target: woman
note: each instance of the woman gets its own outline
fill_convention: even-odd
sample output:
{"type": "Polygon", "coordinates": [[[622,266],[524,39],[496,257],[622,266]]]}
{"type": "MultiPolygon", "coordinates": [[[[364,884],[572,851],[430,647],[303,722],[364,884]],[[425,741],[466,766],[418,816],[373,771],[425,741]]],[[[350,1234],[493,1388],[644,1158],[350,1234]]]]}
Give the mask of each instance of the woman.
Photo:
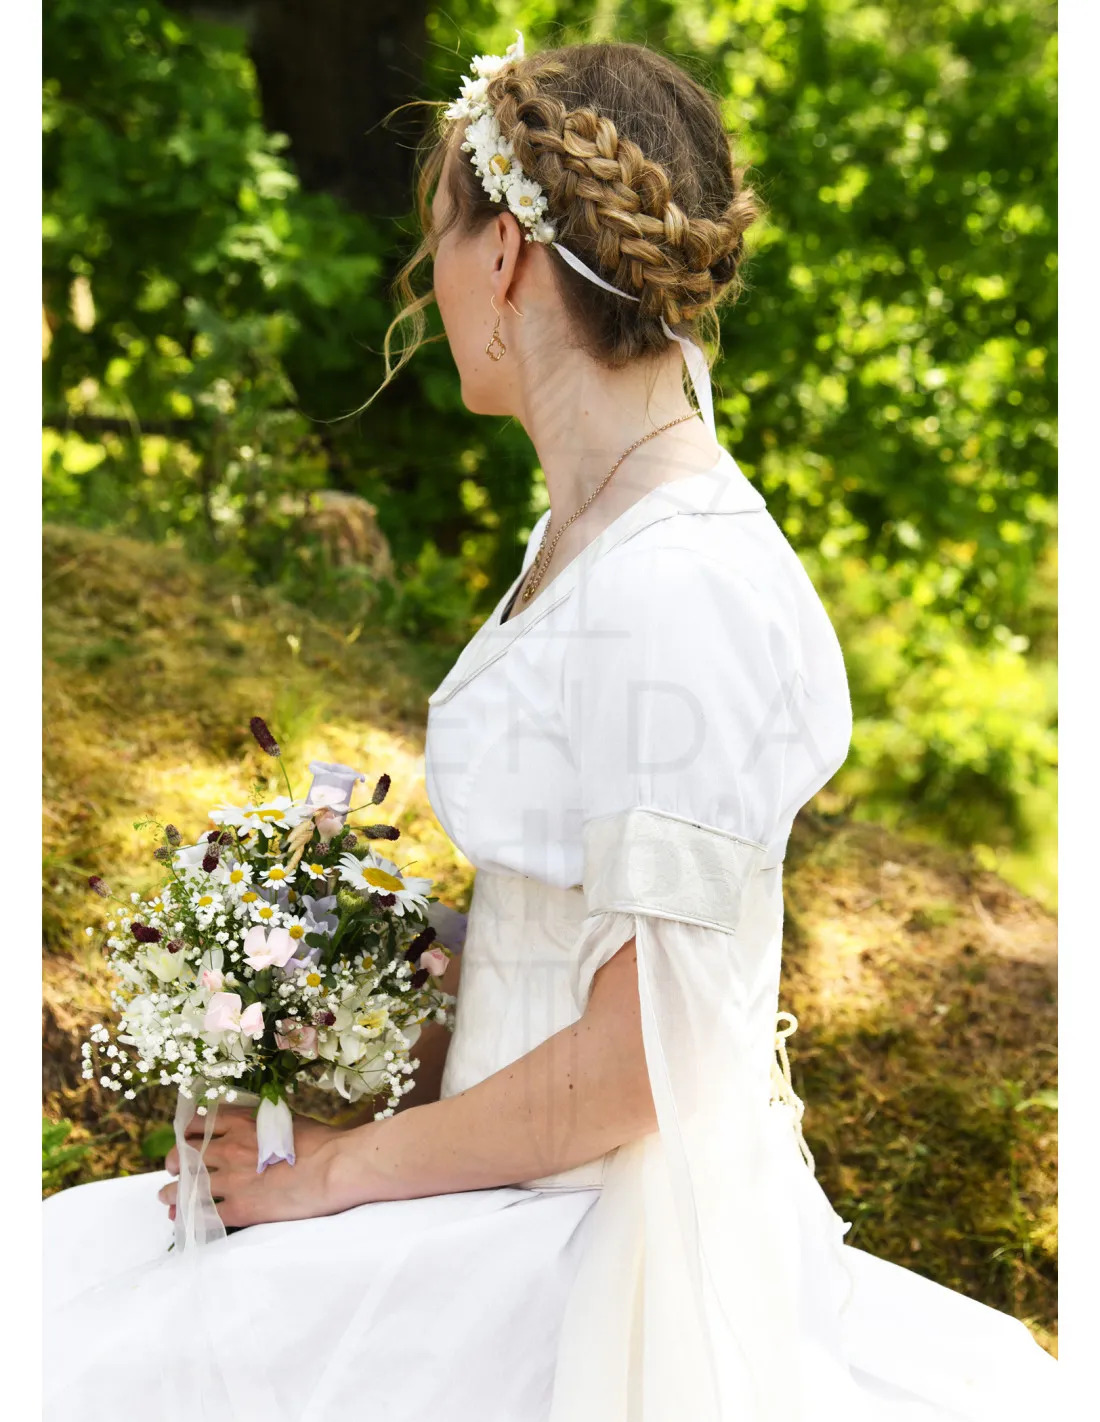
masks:
{"type": "Polygon", "coordinates": [[[250,1226],[178,1257],[164,1254],[177,1170],[68,1190],[47,1202],[47,1417],[328,1421],[376,1411],[391,1422],[750,1422],[1028,1417],[1050,1407],[1056,1366],[1017,1321],[852,1247],[814,1177],[780,1043],[794,1024],[778,1015],[783,861],[793,816],[846,759],[852,720],[842,652],[816,593],[759,494],[716,441],[706,369],[694,337],[739,285],[745,230],[758,214],[711,97],[667,59],[633,45],[585,45],[524,57],[521,40],[501,58],[481,58],[446,117],[423,181],[435,293],[470,410],[518,418],[532,439],[551,495],[513,585],[430,699],[426,759],[429,795],[442,824],[477,868],[452,1041],[424,1036],[419,1091],[395,1116],[342,1130],[300,1120],[297,1163],[255,1172],[255,1127],[247,1111],[222,1112],[205,1154],[225,1225],[250,1226]],[[685,396],[680,359],[686,358],[700,411],[685,396]]]}

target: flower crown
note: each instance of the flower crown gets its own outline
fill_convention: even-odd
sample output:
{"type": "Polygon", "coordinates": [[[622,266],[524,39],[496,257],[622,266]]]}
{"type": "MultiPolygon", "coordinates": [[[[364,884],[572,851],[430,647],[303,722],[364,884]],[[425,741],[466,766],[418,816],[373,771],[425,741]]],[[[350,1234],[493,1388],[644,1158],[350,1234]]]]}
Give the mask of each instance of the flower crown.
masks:
{"type": "Polygon", "coordinates": [[[496,202],[504,201],[525,231],[525,240],[551,244],[556,236],[555,225],[544,219],[548,200],[539,184],[524,174],[510,142],[504,137],[486,94],[489,82],[506,64],[524,57],[523,35],[518,30],[516,41],[507,47],[503,56],[475,56],[471,64],[472,77],[463,79],[459,97],[444,110],[446,120],[467,120],[467,125],[461,149],[472,153],[472,163],[489,197],[496,202]]]}

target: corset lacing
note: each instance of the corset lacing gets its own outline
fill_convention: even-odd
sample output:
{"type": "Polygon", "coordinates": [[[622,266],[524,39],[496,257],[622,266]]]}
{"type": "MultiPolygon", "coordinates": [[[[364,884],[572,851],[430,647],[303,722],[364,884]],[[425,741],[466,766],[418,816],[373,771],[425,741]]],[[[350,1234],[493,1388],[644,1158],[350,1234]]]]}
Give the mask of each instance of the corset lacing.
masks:
{"type": "Polygon", "coordinates": [[[805,1141],[802,1130],[802,1121],[805,1111],[805,1104],[794,1091],[785,1040],[799,1028],[797,1018],[789,1012],[781,1011],[776,1016],[775,1057],[771,1069],[771,1090],[770,1104],[781,1104],[790,1107],[795,1134],[802,1157],[812,1172],[816,1172],[814,1159],[805,1141]]]}

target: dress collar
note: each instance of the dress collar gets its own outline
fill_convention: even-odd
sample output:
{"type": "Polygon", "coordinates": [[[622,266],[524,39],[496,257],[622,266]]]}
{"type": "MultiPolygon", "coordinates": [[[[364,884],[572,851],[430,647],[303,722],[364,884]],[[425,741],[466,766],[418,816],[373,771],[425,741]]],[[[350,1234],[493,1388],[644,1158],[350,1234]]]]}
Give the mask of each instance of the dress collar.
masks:
{"type": "Polygon", "coordinates": [[[446,701],[470,680],[503,655],[509,647],[576,591],[593,564],[615,547],[654,523],[679,515],[724,515],[754,512],[766,508],[765,499],[740,470],[732,456],[726,450],[712,469],[667,482],[644,493],[559,571],[541,591],[502,624],[499,617],[527,572],[523,567],[491,613],[465,647],[451,670],[428,699],[430,707],[446,701]]]}

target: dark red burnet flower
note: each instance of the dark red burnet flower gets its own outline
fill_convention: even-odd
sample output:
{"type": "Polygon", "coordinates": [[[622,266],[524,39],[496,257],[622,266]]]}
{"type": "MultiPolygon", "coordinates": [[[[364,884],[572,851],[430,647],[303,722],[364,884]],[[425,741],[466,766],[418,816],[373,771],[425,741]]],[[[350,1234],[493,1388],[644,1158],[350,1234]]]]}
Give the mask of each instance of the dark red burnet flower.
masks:
{"type": "Polygon", "coordinates": [[[437,936],[434,926],[429,925],[418,934],[412,941],[404,954],[405,959],[410,962],[416,962],[423,951],[428,949],[437,936]]]}
{"type": "Polygon", "coordinates": [[[396,895],[392,893],[379,893],[374,896],[375,903],[384,908],[392,907],[396,902],[396,895]]]}
{"type": "Polygon", "coordinates": [[[251,732],[263,751],[274,757],[280,757],[281,749],[264,720],[257,716],[250,718],[249,724],[251,732]]]}
{"type": "Polygon", "coordinates": [[[419,969],[413,975],[411,981],[413,987],[418,989],[427,981],[429,974],[427,969],[419,969]]]}
{"type": "Polygon", "coordinates": [[[165,828],[165,836],[169,844],[173,847],[178,847],[182,841],[182,837],[180,831],[172,824],[168,824],[165,828]]]}
{"type": "Polygon", "coordinates": [[[315,1015],[314,1020],[315,1025],[321,1027],[327,1027],[332,1026],[335,1022],[335,1014],[328,1010],[322,1010],[315,1015]]]}
{"type": "Polygon", "coordinates": [[[153,927],[140,923],[131,923],[131,931],[134,937],[138,942],[150,944],[160,942],[162,938],[161,931],[153,927]]]}
{"type": "Polygon", "coordinates": [[[104,880],[100,876],[94,875],[89,877],[88,881],[88,885],[99,897],[110,898],[110,889],[104,880]]]}
{"type": "Polygon", "coordinates": [[[166,944],[166,948],[169,953],[174,954],[182,951],[185,945],[180,939],[172,939],[166,944]]]}
{"type": "Polygon", "coordinates": [[[372,803],[376,805],[382,803],[388,793],[391,783],[391,777],[387,774],[383,774],[378,781],[372,796],[372,803]]]}
{"type": "Polygon", "coordinates": [[[369,839],[395,840],[400,837],[400,830],[395,826],[383,824],[375,824],[360,828],[362,833],[369,839]]]}

